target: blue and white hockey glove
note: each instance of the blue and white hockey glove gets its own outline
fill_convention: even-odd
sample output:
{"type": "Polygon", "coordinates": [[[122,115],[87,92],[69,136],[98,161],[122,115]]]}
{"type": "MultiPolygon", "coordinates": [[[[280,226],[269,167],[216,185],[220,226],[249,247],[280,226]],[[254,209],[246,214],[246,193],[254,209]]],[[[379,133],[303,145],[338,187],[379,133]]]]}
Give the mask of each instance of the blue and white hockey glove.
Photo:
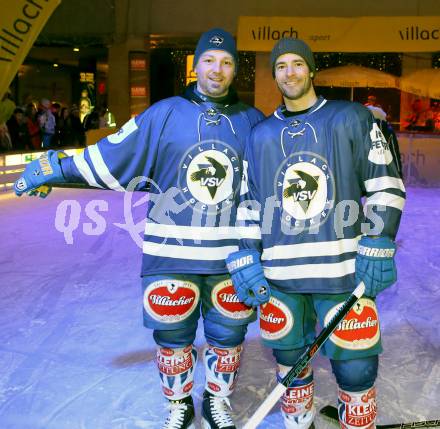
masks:
{"type": "Polygon", "coordinates": [[[60,159],[67,156],[64,152],[60,151],[49,150],[48,152],[42,154],[38,159],[31,162],[27,165],[23,173],[20,177],[14,184],[14,190],[17,196],[21,196],[22,194],[27,192],[32,196],[38,195],[44,199],[51,191],[50,183],[61,183],[66,181],[61,170],[60,159]]]}
{"type": "Polygon", "coordinates": [[[226,259],[226,262],[237,296],[241,302],[252,307],[256,307],[269,301],[270,295],[270,287],[264,275],[263,269],[260,260],[260,252],[252,250],[241,250],[230,254],[226,259]]]}
{"type": "Polygon", "coordinates": [[[360,241],[358,247],[358,252],[355,263],[355,272],[356,284],[363,280],[366,288],[365,293],[366,296],[374,297],[379,293],[396,282],[397,278],[397,273],[394,258],[396,247],[395,243],[389,237],[385,237],[372,238],[367,236],[363,236],[360,241]]]}

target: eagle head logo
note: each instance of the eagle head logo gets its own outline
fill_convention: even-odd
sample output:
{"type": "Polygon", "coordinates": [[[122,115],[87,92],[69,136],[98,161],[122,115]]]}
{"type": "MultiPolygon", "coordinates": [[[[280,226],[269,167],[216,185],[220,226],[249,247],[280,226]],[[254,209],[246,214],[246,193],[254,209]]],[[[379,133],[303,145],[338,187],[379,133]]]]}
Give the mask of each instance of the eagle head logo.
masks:
{"type": "Polygon", "coordinates": [[[305,214],[309,207],[311,202],[315,196],[318,188],[318,176],[313,176],[303,171],[299,170],[294,170],[298,177],[299,178],[289,179],[289,186],[284,189],[283,194],[283,198],[293,198],[295,202],[299,203],[305,214]]]}
{"type": "Polygon", "coordinates": [[[192,173],[190,177],[193,182],[200,181],[200,186],[207,187],[209,193],[212,199],[214,199],[218,189],[223,182],[226,176],[227,170],[227,166],[223,166],[222,164],[212,157],[208,156],[205,157],[209,164],[198,164],[199,170],[192,173]]]}

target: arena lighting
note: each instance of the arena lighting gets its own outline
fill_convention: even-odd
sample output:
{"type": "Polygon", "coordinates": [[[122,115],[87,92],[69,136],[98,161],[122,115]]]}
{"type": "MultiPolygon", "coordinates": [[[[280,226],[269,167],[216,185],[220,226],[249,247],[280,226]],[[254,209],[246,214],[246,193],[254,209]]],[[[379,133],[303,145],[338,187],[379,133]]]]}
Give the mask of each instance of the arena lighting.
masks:
{"type": "Polygon", "coordinates": [[[53,64],[53,68],[54,66],[55,68],[59,67],[58,63],[54,62],[53,64]]]}
{"type": "Polygon", "coordinates": [[[73,50],[74,52],[78,52],[81,50],[77,47],[74,47],[73,50]]]}

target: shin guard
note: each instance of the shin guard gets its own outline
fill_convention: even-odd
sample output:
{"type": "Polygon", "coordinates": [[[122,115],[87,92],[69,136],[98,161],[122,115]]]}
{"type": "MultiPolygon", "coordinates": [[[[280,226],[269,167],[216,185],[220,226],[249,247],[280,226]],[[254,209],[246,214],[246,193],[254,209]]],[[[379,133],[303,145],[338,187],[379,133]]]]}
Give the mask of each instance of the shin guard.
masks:
{"type": "MultiPolygon", "coordinates": [[[[286,429],[307,429],[312,425],[316,412],[313,401],[314,397],[314,389],[313,372],[309,364],[300,375],[287,389],[282,398],[281,408],[286,429]]],[[[291,368],[280,364],[278,376],[281,380],[291,368]]]]}
{"type": "Polygon", "coordinates": [[[168,400],[179,400],[184,398],[190,396],[193,387],[194,371],[197,359],[197,350],[191,345],[184,348],[158,348],[157,353],[157,363],[162,386],[163,393],[168,400]]]}
{"type": "Polygon", "coordinates": [[[374,386],[369,389],[359,392],[350,392],[339,389],[338,402],[338,412],[340,425],[342,429],[371,429],[375,428],[377,412],[376,401],[376,391],[374,386]]]}
{"type": "Polygon", "coordinates": [[[238,345],[239,346],[228,348],[223,348],[208,346],[204,351],[205,376],[206,376],[205,390],[218,397],[226,397],[230,395],[234,388],[239,369],[242,346],[238,345]]]}

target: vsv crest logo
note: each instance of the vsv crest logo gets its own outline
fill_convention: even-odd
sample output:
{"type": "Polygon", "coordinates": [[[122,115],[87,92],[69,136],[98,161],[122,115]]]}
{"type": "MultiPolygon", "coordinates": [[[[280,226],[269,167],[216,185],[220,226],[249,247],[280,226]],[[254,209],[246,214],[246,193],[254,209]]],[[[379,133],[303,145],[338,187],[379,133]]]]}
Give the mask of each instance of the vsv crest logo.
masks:
{"type": "Polygon", "coordinates": [[[274,187],[275,192],[282,204],[282,222],[286,224],[290,227],[298,227],[306,229],[319,225],[326,221],[329,212],[333,207],[335,193],[333,176],[327,161],[319,155],[309,152],[298,152],[289,156],[280,167],[278,177],[276,177],[274,187]]]}
{"type": "Polygon", "coordinates": [[[212,210],[219,211],[231,206],[240,183],[241,168],[238,155],[232,147],[220,141],[205,141],[197,144],[190,149],[184,156],[180,164],[179,183],[179,187],[185,199],[194,207],[202,211],[212,210]]]}

